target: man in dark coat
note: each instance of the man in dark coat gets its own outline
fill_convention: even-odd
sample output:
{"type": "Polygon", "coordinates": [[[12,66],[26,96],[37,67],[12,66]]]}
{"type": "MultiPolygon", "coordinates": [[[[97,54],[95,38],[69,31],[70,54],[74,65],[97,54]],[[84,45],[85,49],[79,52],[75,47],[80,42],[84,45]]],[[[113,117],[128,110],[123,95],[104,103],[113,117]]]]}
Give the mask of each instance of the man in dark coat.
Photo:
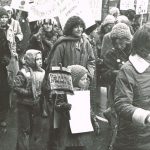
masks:
{"type": "Polygon", "coordinates": [[[5,9],[1,7],[0,8],[0,39],[0,70],[0,125],[1,127],[5,127],[6,126],[6,122],[5,121],[7,113],[9,106],[9,91],[8,78],[7,69],[6,67],[9,63],[11,56],[10,50],[8,44],[6,37],[5,31],[6,25],[5,21],[6,22],[8,18],[8,15],[5,9]]]}

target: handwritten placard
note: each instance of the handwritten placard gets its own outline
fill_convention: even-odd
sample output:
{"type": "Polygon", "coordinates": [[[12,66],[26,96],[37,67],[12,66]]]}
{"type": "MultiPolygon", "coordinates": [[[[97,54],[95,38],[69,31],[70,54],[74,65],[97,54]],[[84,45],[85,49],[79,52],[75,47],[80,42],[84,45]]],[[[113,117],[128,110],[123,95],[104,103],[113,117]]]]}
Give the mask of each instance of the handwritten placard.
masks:
{"type": "Polygon", "coordinates": [[[11,5],[12,8],[24,11],[29,11],[30,3],[29,5],[29,0],[12,0],[11,5]]]}
{"type": "Polygon", "coordinates": [[[72,80],[71,73],[67,69],[63,67],[61,70],[56,67],[55,68],[53,67],[54,68],[50,71],[49,76],[49,80],[52,93],[53,92],[60,93],[65,92],[69,94],[73,94],[73,89],[72,80]]]}
{"type": "Polygon", "coordinates": [[[146,0],[137,0],[136,7],[136,14],[146,14],[148,10],[148,2],[150,1],[146,0]]]}

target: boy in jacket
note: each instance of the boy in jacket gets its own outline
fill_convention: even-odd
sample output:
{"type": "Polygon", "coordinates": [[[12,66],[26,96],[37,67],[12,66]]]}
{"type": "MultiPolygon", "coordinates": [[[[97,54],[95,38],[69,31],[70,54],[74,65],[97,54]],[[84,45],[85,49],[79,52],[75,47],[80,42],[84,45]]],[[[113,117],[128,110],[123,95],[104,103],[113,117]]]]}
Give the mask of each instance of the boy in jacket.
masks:
{"type": "Polygon", "coordinates": [[[18,131],[17,146],[17,150],[27,150],[31,149],[31,147],[36,150],[38,149],[40,150],[44,148],[44,143],[41,144],[42,139],[41,134],[42,136],[42,124],[41,126],[42,121],[41,117],[42,107],[42,101],[41,103],[42,97],[41,90],[41,86],[45,72],[41,67],[42,67],[42,56],[40,51],[32,49],[26,51],[26,53],[24,57],[25,61],[25,65],[23,67],[18,73],[15,79],[14,84],[14,91],[15,91],[17,95],[17,99],[18,119],[18,131]]]}

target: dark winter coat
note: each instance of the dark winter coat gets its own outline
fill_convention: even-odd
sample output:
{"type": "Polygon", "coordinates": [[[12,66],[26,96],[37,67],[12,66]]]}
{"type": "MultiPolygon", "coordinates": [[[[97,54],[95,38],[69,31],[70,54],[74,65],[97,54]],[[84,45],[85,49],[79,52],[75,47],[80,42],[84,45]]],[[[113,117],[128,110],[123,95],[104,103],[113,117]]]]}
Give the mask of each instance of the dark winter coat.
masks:
{"type": "MultiPolygon", "coordinates": [[[[70,65],[74,65],[76,64],[81,65],[88,69],[88,70],[92,75],[94,74],[95,62],[95,58],[92,47],[91,46],[89,42],[86,38],[82,38],[81,41],[80,46],[77,46],[77,44],[79,41],[79,39],[77,38],[66,36],[67,37],[63,36],[65,37],[60,37],[60,38],[56,43],[54,46],[53,52],[55,52],[51,55],[54,55],[50,58],[52,58],[52,66],[58,66],[59,62],[60,64],[61,62],[62,66],[66,67],[70,65]]],[[[49,59],[48,61],[50,61],[49,59]]]]}
{"type": "Polygon", "coordinates": [[[150,126],[146,124],[145,120],[148,115],[149,113],[150,115],[150,89],[150,64],[143,59],[142,60],[139,56],[135,55],[136,56],[130,56],[128,61],[124,64],[119,72],[116,82],[115,97],[115,109],[118,115],[119,119],[118,133],[115,145],[114,146],[114,150],[149,150],[150,148],[150,126]]]}
{"type": "Polygon", "coordinates": [[[10,50],[8,44],[4,30],[0,29],[0,113],[4,111],[7,111],[9,107],[9,93],[8,76],[6,67],[9,63],[11,56],[10,50]]]}

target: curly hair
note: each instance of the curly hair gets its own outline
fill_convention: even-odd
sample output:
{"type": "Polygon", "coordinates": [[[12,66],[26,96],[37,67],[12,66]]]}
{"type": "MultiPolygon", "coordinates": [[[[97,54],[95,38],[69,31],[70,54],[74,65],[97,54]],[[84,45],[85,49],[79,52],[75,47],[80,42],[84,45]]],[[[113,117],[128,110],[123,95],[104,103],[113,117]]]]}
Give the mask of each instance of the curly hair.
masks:
{"type": "Polygon", "coordinates": [[[73,16],[69,18],[66,23],[64,27],[63,33],[65,34],[63,35],[69,36],[67,35],[72,35],[72,32],[73,28],[79,25],[84,28],[83,29],[84,31],[86,27],[84,21],[78,16],[73,16]]]}
{"type": "Polygon", "coordinates": [[[143,58],[145,58],[149,55],[147,54],[150,54],[150,43],[149,45],[150,41],[150,23],[146,23],[146,24],[142,26],[142,27],[138,29],[134,35],[132,42],[132,55],[137,54],[143,58]]]}

